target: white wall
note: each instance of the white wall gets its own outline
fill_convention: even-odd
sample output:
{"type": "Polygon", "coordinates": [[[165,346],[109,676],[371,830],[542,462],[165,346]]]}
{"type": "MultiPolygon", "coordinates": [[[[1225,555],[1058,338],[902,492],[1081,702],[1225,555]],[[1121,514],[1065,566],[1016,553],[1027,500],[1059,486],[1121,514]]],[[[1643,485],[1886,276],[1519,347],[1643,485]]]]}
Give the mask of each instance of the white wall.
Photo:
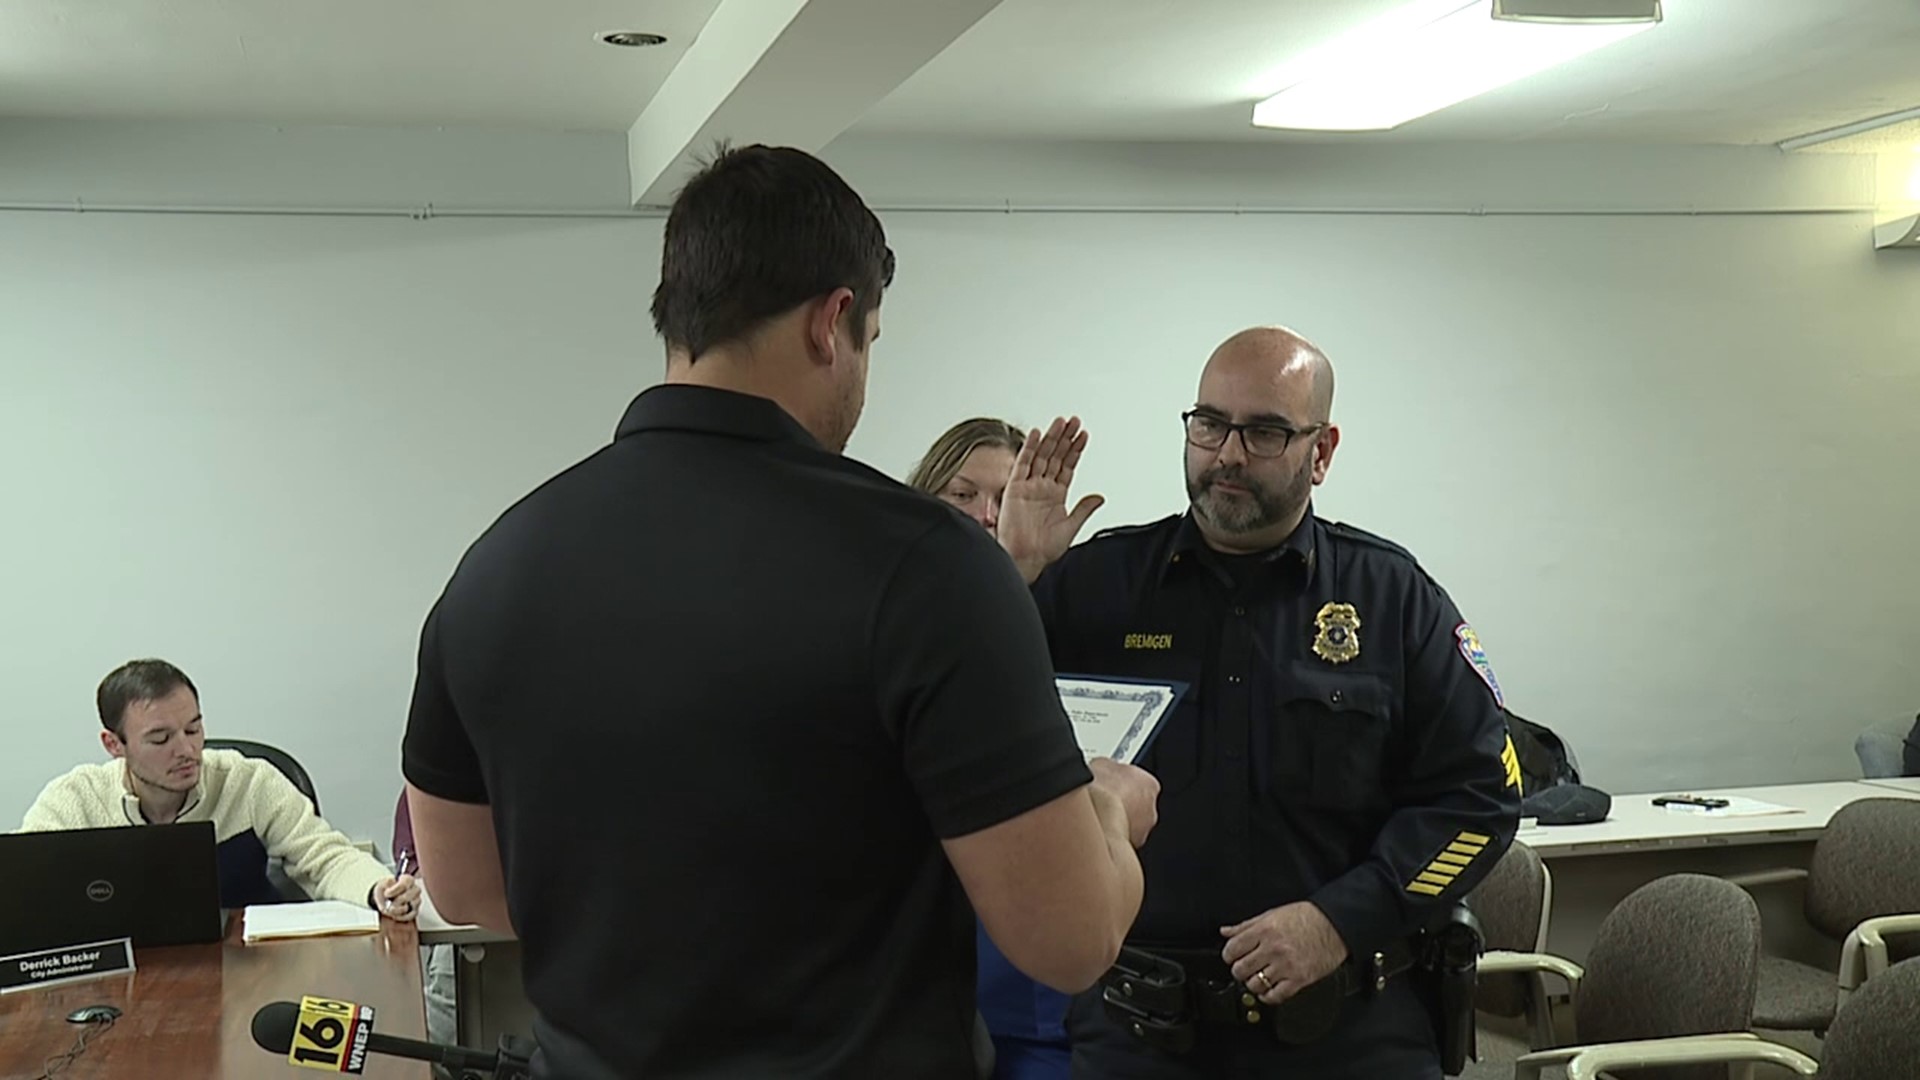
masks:
{"type": "MultiPolygon", "coordinates": [[[[1094,428],[1085,485],[1111,497],[1096,525],[1142,520],[1180,508],[1178,415],[1211,345],[1242,325],[1284,320],[1321,341],[1339,365],[1345,442],[1320,508],[1411,546],[1479,626],[1515,708],[1568,734],[1596,783],[1618,790],[1848,776],[1855,729],[1920,709],[1920,618],[1906,563],[1920,515],[1905,474],[1920,445],[1920,332],[1905,315],[1920,284],[1920,259],[1870,252],[1871,211],[1791,215],[1870,202],[1874,164],[1718,153],[1622,158],[1619,202],[1653,210],[1720,199],[1756,213],[1705,217],[887,213],[901,268],[855,454],[899,475],[950,421],[982,411],[1028,422],[1075,410],[1094,428]]],[[[167,655],[200,680],[212,731],[278,741],[307,761],[337,824],[385,843],[418,621],[464,545],[514,497],[606,439],[626,399],[659,373],[645,308],[657,261],[657,221],[516,222],[0,214],[0,448],[10,527],[0,537],[0,677],[12,690],[0,776],[0,822],[15,819],[47,776],[99,754],[89,696],[100,674],[131,655],[167,655]]],[[[1363,191],[1351,161],[1316,170],[1289,159],[1283,192],[1240,157],[1234,191],[1211,169],[1181,198],[1178,170],[1154,166],[1161,203],[1494,204],[1568,193],[1514,175],[1586,175],[1606,157],[1570,148],[1485,171],[1403,163],[1395,191],[1363,191]]],[[[978,197],[1121,202],[1146,187],[1101,153],[1096,172],[1005,151],[970,189],[978,197]]],[[[859,148],[837,148],[850,175],[896,205],[956,200],[859,148]]],[[[360,206],[435,198],[436,182],[354,194],[360,206]]],[[[984,155],[915,152],[930,175],[954,176],[984,155]]],[[[32,197],[58,198],[59,171],[38,171],[32,197]]],[[[273,201],[266,185],[224,199],[273,201]]]]}
{"type": "Polygon", "coordinates": [[[512,499],[608,439],[628,397],[658,376],[659,362],[645,310],[658,251],[657,222],[526,223],[0,214],[0,457],[8,527],[0,531],[0,684],[9,687],[0,768],[0,822],[17,821],[43,782],[75,762],[100,758],[92,689],[110,668],[134,656],[159,655],[180,664],[200,685],[210,734],[264,739],[293,751],[314,773],[326,814],[346,831],[387,844],[418,624],[464,548],[512,499]]]}
{"type": "Polygon", "coordinates": [[[1871,252],[1867,216],[1731,218],[1439,218],[1107,216],[895,216],[889,220],[902,263],[857,453],[903,469],[947,421],[984,411],[1029,424],[1077,410],[1093,430],[1084,483],[1111,496],[1096,526],[1153,518],[1182,506],[1178,421],[1208,350],[1234,328],[1275,320],[1297,326],[1328,349],[1341,375],[1336,411],[1346,435],[1319,509],[1410,546],[1477,624],[1516,711],[1555,727],[1573,741],[1593,782],[1617,791],[1858,776],[1850,745],[1860,727],[1920,711],[1920,596],[1910,562],[1920,514],[1911,477],[1920,449],[1920,330],[1906,314],[1920,290],[1920,259],[1871,252]]]}

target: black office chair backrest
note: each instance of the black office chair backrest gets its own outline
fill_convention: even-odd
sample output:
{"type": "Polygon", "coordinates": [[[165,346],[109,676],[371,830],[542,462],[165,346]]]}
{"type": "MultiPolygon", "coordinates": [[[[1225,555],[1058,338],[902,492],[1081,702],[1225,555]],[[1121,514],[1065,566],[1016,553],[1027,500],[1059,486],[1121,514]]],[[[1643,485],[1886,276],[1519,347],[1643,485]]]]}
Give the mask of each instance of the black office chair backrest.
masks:
{"type": "Polygon", "coordinates": [[[221,749],[238,751],[247,757],[269,761],[312,803],[317,815],[320,806],[312,780],[300,763],[288,753],[271,745],[247,740],[231,739],[208,739],[205,744],[206,749],[221,749]]]}

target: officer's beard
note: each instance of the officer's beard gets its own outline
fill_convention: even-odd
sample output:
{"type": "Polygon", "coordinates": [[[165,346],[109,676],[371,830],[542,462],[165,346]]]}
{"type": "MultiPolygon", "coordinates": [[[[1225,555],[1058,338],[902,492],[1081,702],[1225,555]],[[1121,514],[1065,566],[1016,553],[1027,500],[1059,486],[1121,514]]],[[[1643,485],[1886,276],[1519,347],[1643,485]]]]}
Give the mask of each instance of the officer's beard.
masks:
{"type": "Polygon", "coordinates": [[[1252,534],[1296,520],[1305,507],[1311,495],[1313,458],[1308,454],[1297,471],[1277,485],[1264,483],[1240,466],[1216,466],[1188,480],[1188,494],[1195,513],[1220,532],[1228,534],[1252,534]],[[1228,482],[1247,490],[1244,494],[1224,492],[1213,486],[1220,482],[1228,482]]]}

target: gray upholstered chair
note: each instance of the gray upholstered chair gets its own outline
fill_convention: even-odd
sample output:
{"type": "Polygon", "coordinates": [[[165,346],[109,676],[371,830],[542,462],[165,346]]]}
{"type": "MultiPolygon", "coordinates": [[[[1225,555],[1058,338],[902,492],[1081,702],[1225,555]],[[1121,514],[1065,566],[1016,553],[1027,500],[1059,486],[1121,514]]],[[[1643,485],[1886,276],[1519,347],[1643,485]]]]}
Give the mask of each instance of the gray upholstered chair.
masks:
{"type": "Polygon", "coordinates": [[[1481,1059],[1512,1061],[1528,1049],[1553,1045],[1554,1033],[1546,976],[1533,965],[1519,971],[1498,971],[1506,955],[1545,953],[1552,900],[1552,875],[1538,854],[1524,843],[1514,842],[1493,870],[1470,894],[1469,903],[1480,922],[1487,950],[1495,957],[1480,970],[1475,1005],[1479,1014],[1509,1019],[1528,1018],[1531,1047],[1483,1027],[1477,1038],[1481,1059]]]}
{"type": "MultiPolygon", "coordinates": [[[[1757,905],[1743,889],[1721,879],[1682,873],[1659,879],[1632,892],[1601,922],[1584,969],[1559,957],[1488,954],[1500,971],[1531,970],[1560,975],[1572,988],[1575,1035],[1582,1045],[1709,1035],[1733,1036],[1749,1031],[1760,954],[1761,926],[1757,905]]],[[[1582,1047],[1538,1050],[1518,1058],[1511,1074],[1519,1080],[1533,1080],[1573,1059],[1582,1047]]],[[[1726,1066],[1682,1066],[1636,1074],[1636,1080],[1727,1080],[1726,1066]]]]}
{"type": "Polygon", "coordinates": [[[1791,1049],[1754,1039],[1700,1038],[1593,1047],[1583,1050],[1569,1063],[1568,1080],[1600,1080],[1616,1070],[1637,1078],[1645,1066],[1718,1065],[1722,1067],[1767,1063],[1791,1070],[1794,1074],[1828,1080],[1912,1080],[1920,1075],[1920,989],[1920,959],[1911,959],[1892,966],[1864,984],[1840,1007],[1825,1040],[1819,1063],[1791,1049]]]}
{"type": "Polygon", "coordinates": [[[1869,798],[1849,804],[1837,811],[1816,843],[1810,868],[1733,876],[1729,880],[1750,888],[1805,880],[1804,911],[1810,926],[1828,937],[1843,942],[1841,967],[1837,973],[1777,957],[1763,957],[1754,1020],[1756,1026],[1778,1030],[1824,1032],[1833,1021],[1840,998],[1897,960],[1913,954],[1920,943],[1920,800],[1869,798]]]}
{"type": "Polygon", "coordinates": [[[1870,779],[1900,777],[1904,771],[1905,737],[1902,731],[1875,728],[1862,732],[1856,739],[1855,750],[1861,769],[1863,778],[1870,779]]]}

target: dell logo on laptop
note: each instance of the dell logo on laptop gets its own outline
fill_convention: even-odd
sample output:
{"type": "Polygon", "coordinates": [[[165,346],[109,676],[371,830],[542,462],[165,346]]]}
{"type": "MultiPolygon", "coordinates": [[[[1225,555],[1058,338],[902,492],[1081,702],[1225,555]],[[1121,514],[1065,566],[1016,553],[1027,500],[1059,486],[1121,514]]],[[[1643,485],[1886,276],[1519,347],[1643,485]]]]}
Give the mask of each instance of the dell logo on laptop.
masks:
{"type": "Polygon", "coordinates": [[[114,884],[105,880],[95,880],[86,886],[86,896],[91,900],[97,902],[105,902],[111,900],[115,893],[114,884]]]}

